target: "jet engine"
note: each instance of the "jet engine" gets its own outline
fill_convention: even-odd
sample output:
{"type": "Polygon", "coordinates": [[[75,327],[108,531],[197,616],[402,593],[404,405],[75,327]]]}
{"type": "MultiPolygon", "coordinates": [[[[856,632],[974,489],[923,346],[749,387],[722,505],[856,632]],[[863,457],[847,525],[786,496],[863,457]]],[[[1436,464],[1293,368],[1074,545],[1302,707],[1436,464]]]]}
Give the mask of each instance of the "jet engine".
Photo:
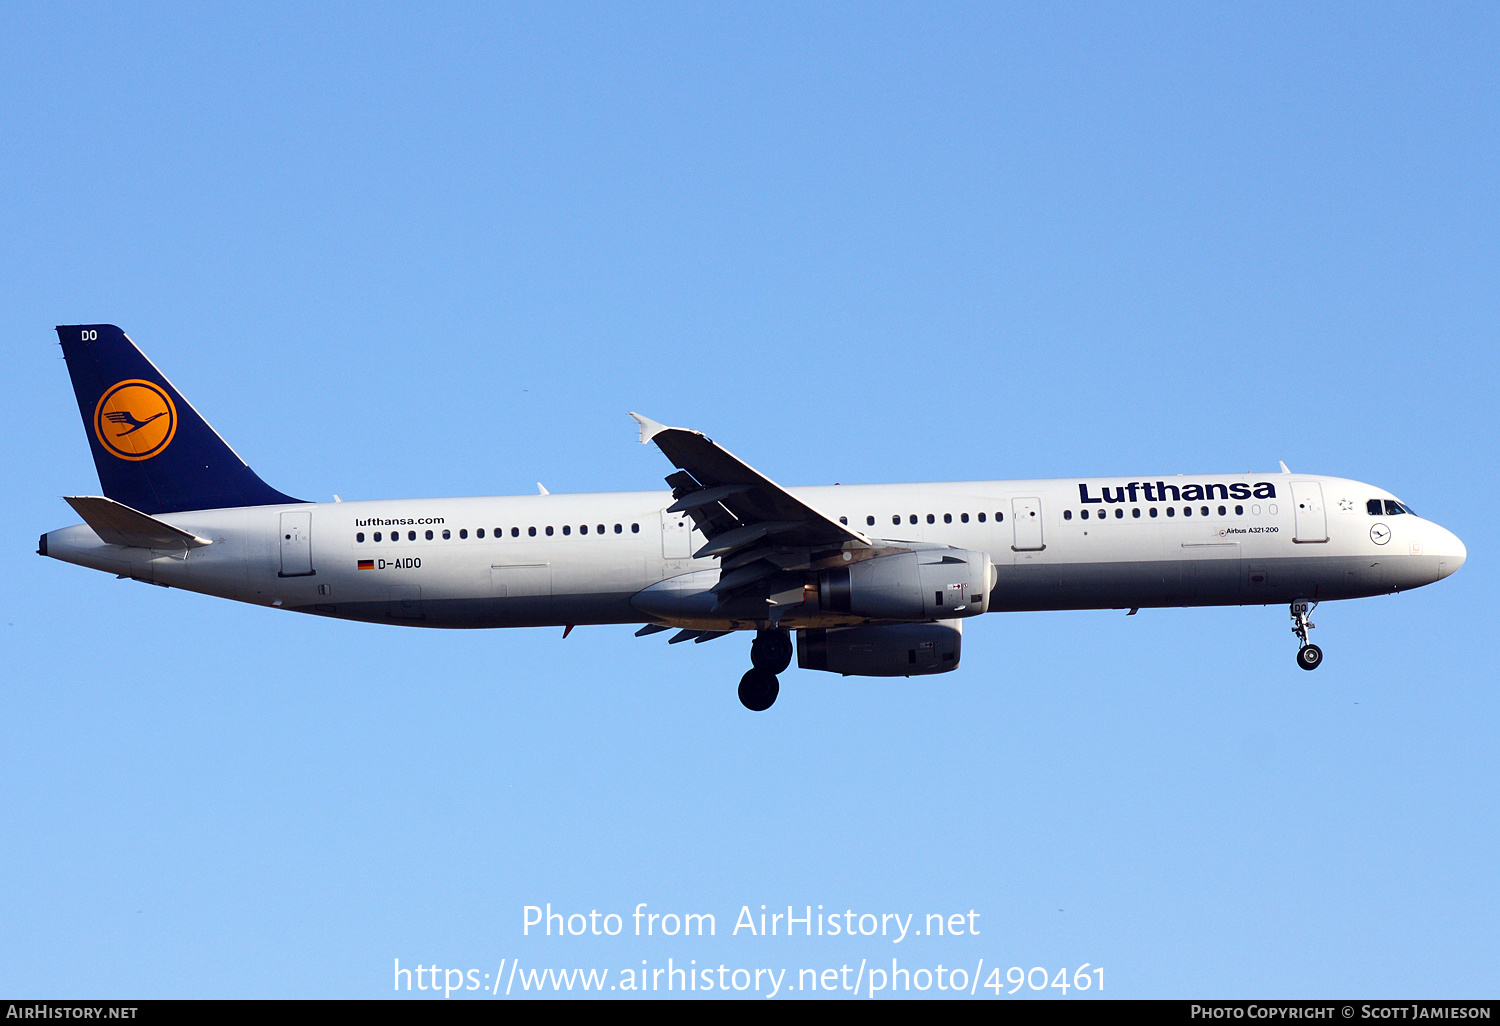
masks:
{"type": "Polygon", "coordinates": [[[954,670],[960,664],[962,620],[953,619],[936,622],[887,625],[863,625],[843,628],[797,630],[797,657],[800,668],[827,671],[845,675],[890,677],[938,674],[954,670]]]}
{"type": "Polygon", "coordinates": [[[855,614],[873,619],[926,620],[977,615],[986,611],[992,566],[988,553],[967,550],[933,549],[887,555],[820,572],[818,603],[823,611],[855,614]]]}

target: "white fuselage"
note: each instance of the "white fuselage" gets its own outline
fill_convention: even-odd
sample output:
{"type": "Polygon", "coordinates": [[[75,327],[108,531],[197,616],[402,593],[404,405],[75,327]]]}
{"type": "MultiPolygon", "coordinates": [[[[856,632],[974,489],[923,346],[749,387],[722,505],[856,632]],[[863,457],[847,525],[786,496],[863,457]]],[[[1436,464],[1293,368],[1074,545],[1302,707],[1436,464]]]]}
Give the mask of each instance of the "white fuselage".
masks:
{"type": "MultiPolygon", "coordinates": [[[[645,622],[718,630],[758,627],[756,619],[685,611],[679,616],[638,598],[644,590],[673,580],[679,592],[705,591],[719,579],[717,558],[692,558],[705,541],[683,516],[663,512],[673,499],[667,491],[374,501],[251,507],[162,514],[160,519],[212,542],[204,547],[168,552],[105,543],[85,524],[56,531],[43,538],[47,556],[145,581],[257,604],[350,619],[418,626],[461,628],[645,622]]],[[[987,552],[995,567],[989,611],[1248,604],[1361,597],[1418,587],[1451,575],[1465,560],[1464,546],[1450,531],[1411,513],[1371,515],[1369,501],[1395,498],[1383,490],[1351,480],[1311,475],[1253,474],[788,488],[798,499],[874,539],[987,552]]],[[[782,627],[818,627],[852,621],[818,612],[816,598],[780,618],[782,627]]]]}

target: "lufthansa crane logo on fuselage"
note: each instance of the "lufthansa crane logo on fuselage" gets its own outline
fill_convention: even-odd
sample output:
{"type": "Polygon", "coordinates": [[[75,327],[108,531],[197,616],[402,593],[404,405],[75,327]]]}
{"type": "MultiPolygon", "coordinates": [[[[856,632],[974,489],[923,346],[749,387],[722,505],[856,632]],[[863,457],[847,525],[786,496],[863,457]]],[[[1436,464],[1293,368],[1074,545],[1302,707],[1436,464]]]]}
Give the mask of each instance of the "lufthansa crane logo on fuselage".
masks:
{"type": "Polygon", "coordinates": [[[117,383],[106,390],[99,400],[93,418],[94,433],[102,446],[113,455],[124,460],[136,461],[147,460],[161,453],[171,442],[177,426],[177,412],[171,398],[161,386],[147,380],[129,379],[117,383]]]}

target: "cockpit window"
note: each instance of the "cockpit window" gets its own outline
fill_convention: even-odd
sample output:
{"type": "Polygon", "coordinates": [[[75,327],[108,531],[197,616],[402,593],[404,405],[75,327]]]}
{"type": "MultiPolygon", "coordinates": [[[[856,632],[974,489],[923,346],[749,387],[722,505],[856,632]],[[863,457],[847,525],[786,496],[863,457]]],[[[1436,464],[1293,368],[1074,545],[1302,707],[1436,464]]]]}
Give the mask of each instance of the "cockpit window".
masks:
{"type": "Polygon", "coordinates": [[[1382,515],[1382,500],[1378,499],[1371,499],[1367,501],[1367,514],[1374,516],[1378,516],[1382,515]]]}
{"type": "Polygon", "coordinates": [[[1393,500],[1388,499],[1384,501],[1385,511],[1385,515],[1389,516],[1407,513],[1410,511],[1399,503],[1393,500]]]}

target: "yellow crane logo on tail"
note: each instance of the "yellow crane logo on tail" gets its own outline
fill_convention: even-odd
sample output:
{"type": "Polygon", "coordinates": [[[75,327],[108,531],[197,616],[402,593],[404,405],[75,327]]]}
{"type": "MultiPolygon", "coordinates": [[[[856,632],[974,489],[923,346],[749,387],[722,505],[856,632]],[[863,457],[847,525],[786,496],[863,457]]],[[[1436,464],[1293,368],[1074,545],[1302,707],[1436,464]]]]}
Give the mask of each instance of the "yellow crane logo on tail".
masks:
{"type": "Polygon", "coordinates": [[[161,453],[171,442],[177,426],[177,412],[171,399],[164,389],[152,382],[139,379],[129,379],[117,383],[106,390],[98,401],[93,420],[94,432],[101,445],[115,457],[133,461],[147,460],[161,453]]]}

